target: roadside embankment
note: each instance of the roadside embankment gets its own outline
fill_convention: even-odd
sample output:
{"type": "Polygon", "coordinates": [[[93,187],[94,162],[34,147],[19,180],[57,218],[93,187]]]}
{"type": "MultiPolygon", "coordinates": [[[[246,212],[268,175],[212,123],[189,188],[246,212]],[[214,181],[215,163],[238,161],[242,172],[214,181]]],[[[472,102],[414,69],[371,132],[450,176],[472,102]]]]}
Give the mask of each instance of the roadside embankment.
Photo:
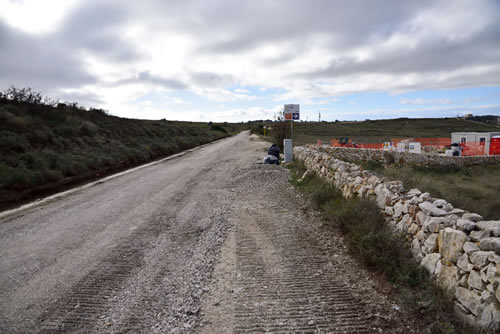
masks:
{"type": "Polygon", "coordinates": [[[318,176],[332,183],[347,198],[363,198],[375,200],[387,223],[395,233],[400,235],[410,244],[414,260],[428,270],[434,282],[445,289],[453,298],[455,312],[467,323],[488,330],[500,330],[500,221],[485,220],[479,215],[454,207],[444,199],[433,198],[429,193],[423,193],[417,189],[406,191],[401,181],[388,181],[362,169],[360,166],[334,158],[329,151],[310,147],[296,147],[294,151],[295,157],[304,162],[306,167],[316,172],[318,176]]]}
{"type": "Polygon", "coordinates": [[[61,104],[57,106],[12,101],[0,98],[0,210],[21,202],[50,194],[84,182],[117,172],[228,136],[241,130],[235,126],[228,124],[198,123],[161,120],[157,121],[129,119],[112,116],[99,109],[89,109],[61,104]]]}

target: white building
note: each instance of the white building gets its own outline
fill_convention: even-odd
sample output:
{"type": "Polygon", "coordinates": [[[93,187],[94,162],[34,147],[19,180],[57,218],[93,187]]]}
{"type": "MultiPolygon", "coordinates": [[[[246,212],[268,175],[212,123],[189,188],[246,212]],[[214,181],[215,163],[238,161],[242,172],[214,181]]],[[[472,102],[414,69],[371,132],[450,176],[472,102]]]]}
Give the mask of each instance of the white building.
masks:
{"type": "Polygon", "coordinates": [[[485,147],[484,151],[486,155],[489,155],[491,138],[495,136],[500,136],[500,132],[452,132],[451,135],[451,142],[461,144],[475,144],[484,145],[485,147]]]}

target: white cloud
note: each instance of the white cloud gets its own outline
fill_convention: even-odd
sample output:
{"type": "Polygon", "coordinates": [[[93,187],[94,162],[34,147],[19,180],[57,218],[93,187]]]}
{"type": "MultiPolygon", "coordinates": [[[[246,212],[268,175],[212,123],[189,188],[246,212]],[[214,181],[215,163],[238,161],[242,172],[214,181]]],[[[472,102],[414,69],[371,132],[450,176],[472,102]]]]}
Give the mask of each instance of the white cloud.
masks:
{"type": "Polygon", "coordinates": [[[400,101],[401,104],[405,104],[426,105],[435,105],[452,104],[452,101],[448,99],[425,99],[419,98],[413,99],[401,98],[400,101]]]}
{"type": "MultiPolygon", "coordinates": [[[[117,114],[156,118],[166,110],[174,115],[195,117],[205,106],[170,96],[172,90],[183,91],[210,101],[228,103],[235,102],[248,104],[246,116],[260,115],[254,105],[278,102],[296,102],[308,105],[328,104],[347,94],[372,91],[398,93],[418,90],[490,86],[498,86],[500,74],[500,4],[494,0],[467,1],[401,0],[385,1],[382,10],[380,2],[359,0],[344,2],[324,0],[277,0],[268,2],[245,0],[211,0],[209,5],[203,0],[152,0],[145,3],[129,0],[16,1],[0,0],[0,49],[7,50],[0,54],[0,84],[7,86],[12,83],[34,87],[50,94],[85,97],[89,101],[103,101],[102,105],[117,114]],[[150,100],[147,108],[137,102],[137,98],[152,92],[165,96],[165,101],[150,100]],[[175,111],[177,106],[193,103],[191,111],[175,111]],[[259,96],[252,93],[254,89],[260,91],[259,96]]],[[[400,104],[431,105],[445,105],[453,102],[445,99],[401,99],[400,104]]],[[[230,109],[242,118],[244,112],[230,109]]]]}

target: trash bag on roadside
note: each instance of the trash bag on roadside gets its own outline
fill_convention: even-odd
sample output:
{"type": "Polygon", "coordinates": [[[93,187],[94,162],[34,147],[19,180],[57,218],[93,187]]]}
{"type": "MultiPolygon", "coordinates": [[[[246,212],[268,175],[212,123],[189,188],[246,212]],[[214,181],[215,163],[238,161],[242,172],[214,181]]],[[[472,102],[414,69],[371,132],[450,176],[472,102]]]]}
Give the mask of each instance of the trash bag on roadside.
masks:
{"type": "Polygon", "coordinates": [[[276,157],[272,155],[269,155],[264,158],[264,164],[274,164],[279,165],[280,163],[279,159],[276,157]]]}

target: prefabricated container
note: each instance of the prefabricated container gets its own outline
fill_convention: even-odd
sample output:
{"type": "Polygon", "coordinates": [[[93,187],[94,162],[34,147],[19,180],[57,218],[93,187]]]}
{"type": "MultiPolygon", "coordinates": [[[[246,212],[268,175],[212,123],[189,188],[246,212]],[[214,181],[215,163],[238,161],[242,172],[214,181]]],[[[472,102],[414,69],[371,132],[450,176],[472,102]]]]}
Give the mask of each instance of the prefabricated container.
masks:
{"type": "Polygon", "coordinates": [[[500,155],[500,136],[495,136],[491,138],[490,143],[490,147],[489,154],[492,155],[500,155]]]}

